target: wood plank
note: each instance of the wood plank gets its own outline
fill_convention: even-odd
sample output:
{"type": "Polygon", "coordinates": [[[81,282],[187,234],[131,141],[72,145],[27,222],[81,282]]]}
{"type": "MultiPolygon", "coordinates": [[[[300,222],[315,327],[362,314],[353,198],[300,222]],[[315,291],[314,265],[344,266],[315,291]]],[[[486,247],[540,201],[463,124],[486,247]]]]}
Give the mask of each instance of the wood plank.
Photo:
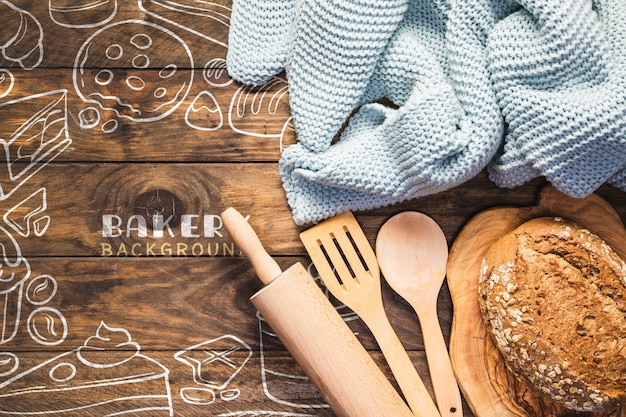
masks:
{"type": "MultiPolygon", "coordinates": [[[[276,339],[259,340],[259,326],[266,327],[249,300],[262,286],[246,258],[160,258],[156,259],[136,258],[118,258],[103,260],[99,258],[33,258],[28,261],[28,272],[14,281],[11,287],[2,285],[2,304],[6,308],[1,332],[3,349],[14,351],[36,350],[42,346],[78,345],[92,334],[102,321],[112,327],[121,327],[130,331],[141,345],[150,350],[173,350],[200,343],[207,338],[216,338],[225,334],[233,334],[242,339],[254,349],[285,350],[276,339]],[[48,328],[46,318],[52,320],[52,326],[48,328]]],[[[423,343],[417,318],[409,306],[383,282],[383,296],[388,315],[406,348],[410,350],[423,350],[423,343]]],[[[367,349],[377,351],[377,346],[371,334],[360,320],[347,308],[327,294],[367,349]]],[[[445,338],[449,337],[452,318],[452,307],[448,288],[444,285],[439,297],[439,315],[445,338]]],[[[307,257],[276,257],[283,270],[299,261],[307,267],[322,287],[321,281],[307,257]]]]}
{"type": "MultiPolygon", "coordinates": [[[[41,411],[42,404],[75,407],[87,398],[71,390],[79,383],[99,388],[90,395],[97,399],[120,394],[106,379],[128,377],[129,367],[122,361],[132,357],[135,373],[147,366],[162,373],[168,372],[176,416],[209,409],[185,402],[180,394],[182,388],[196,388],[195,394],[211,395],[206,389],[213,390],[216,397],[210,405],[212,413],[239,412],[246,409],[294,411],[300,408],[284,404],[320,404],[320,396],[310,384],[284,375],[302,376],[302,372],[247,299],[261,287],[246,259],[221,258],[149,259],[127,258],[102,261],[96,258],[35,258],[30,261],[31,275],[10,296],[18,300],[9,304],[4,321],[0,374],[0,404],[29,407],[41,411]],[[23,389],[41,385],[53,387],[45,401],[39,403],[33,391],[23,398],[2,388],[23,389]],[[207,359],[207,368],[194,369],[194,358],[207,359]],[[69,395],[61,399],[60,383],[69,382],[69,395]],[[243,365],[240,373],[229,382],[234,364],[243,365]],[[207,356],[221,354],[224,361],[207,356]],[[75,371],[75,380],[68,377],[75,371]],[[99,366],[103,361],[111,366],[99,366]]],[[[409,308],[391,294],[388,287],[384,287],[385,302],[391,319],[417,368],[432,394],[418,325],[409,308]]],[[[344,307],[333,300],[339,311],[390,379],[391,374],[367,329],[344,307]]],[[[439,306],[446,339],[449,335],[451,308],[449,294],[444,288],[439,306]]],[[[160,384],[137,384],[133,389],[147,389],[146,396],[165,388],[162,378],[160,384]]],[[[308,258],[278,258],[283,269],[308,258]]],[[[331,416],[327,411],[314,409],[310,415],[331,416]]]]}
{"type": "Polygon", "coordinates": [[[118,68],[127,62],[114,55],[105,56],[106,47],[114,44],[125,46],[127,53],[140,49],[154,59],[167,50],[167,58],[175,62],[185,62],[191,55],[194,59],[194,67],[203,68],[207,65],[214,66],[219,62],[223,63],[226,55],[231,8],[231,0],[221,0],[206,2],[141,0],[134,2],[127,1],[71,2],[56,0],[33,2],[26,0],[12,0],[10,4],[6,2],[0,4],[0,13],[3,17],[3,29],[0,35],[0,45],[6,45],[5,54],[0,54],[0,67],[11,68],[42,68],[73,67],[81,49],[85,49],[88,44],[106,46],[103,50],[94,51],[92,65],[101,68],[111,67],[118,68]],[[133,35],[149,35],[152,40],[148,47],[133,35]],[[20,41],[13,38],[22,29],[20,41]]]}
{"type": "Polygon", "coordinates": [[[213,162],[218,161],[277,161],[283,148],[295,142],[295,133],[290,116],[286,81],[283,77],[259,88],[237,84],[222,70],[179,70],[168,72],[157,70],[118,70],[86,69],[82,72],[69,69],[4,70],[0,70],[0,138],[7,142],[11,158],[16,158],[19,151],[24,160],[37,152],[59,146],[48,156],[57,160],[110,162],[123,161],[213,162]],[[32,141],[31,136],[39,138],[38,142],[32,141]]]}

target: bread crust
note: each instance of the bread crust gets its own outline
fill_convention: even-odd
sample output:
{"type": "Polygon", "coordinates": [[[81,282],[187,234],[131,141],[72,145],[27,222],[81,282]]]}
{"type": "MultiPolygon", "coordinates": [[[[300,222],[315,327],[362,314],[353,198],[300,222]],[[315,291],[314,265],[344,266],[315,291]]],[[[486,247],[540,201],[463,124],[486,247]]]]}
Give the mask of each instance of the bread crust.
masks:
{"type": "Polygon", "coordinates": [[[491,247],[482,263],[478,287],[480,308],[487,328],[511,371],[526,381],[534,390],[567,408],[579,411],[612,411],[626,400],[626,265],[604,241],[587,230],[560,218],[538,218],[529,221],[501,238],[491,247]]]}

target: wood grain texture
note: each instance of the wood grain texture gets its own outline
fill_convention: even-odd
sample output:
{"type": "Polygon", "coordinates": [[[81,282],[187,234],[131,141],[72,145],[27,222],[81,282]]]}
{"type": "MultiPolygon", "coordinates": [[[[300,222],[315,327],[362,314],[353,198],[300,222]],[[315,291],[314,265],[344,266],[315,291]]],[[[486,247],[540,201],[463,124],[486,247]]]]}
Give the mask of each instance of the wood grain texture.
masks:
{"type": "MultiPolygon", "coordinates": [[[[231,1],[91,0],[4,0],[0,4],[0,242],[0,409],[10,403],[36,413],[55,406],[61,417],[103,415],[92,408],[77,410],[78,405],[122,398],[107,378],[127,378],[147,362],[160,378],[146,390],[132,379],[127,391],[152,396],[165,415],[236,417],[333,417],[319,395],[247,300],[261,287],[246,260],[220,226],[219,212],[232,205],[245,214],[272,256],[285,268],[298,261],[309,265],[285,198],[277,166],[282,150],[296,141],[284,73],[262,87],[246,87],[229,78],[225,64],[231,1]],[[108,338],[122,343],[122,349],[108,348],[99,353],[112,364],[106,372],[72,353],[93,337],[95,342],[108,338]],[[175,357],[207,351],[217,359],[206,369],[175,357]],[[56,387],[46,399],[17,396],[47,384],[56,387]],[[155,234],[155,214],[175,215],[159,237],[155,234]],[[55,390],[63,384],[93,384],[98,392],[55,390]],[[138,366],[125,367],[122,356],[140,347],[138,366]],[[110,220],[108,233],[103,234],[106,215],[110,220]],[[252,354],[238,374],[232,372],[252,354]]],[[[532,207],[546,180],[539,178],[513,190],[498,189],[483,172],[460,187],[397,205],[355,214],[372,246],[380,226],[395,213],[416,209],[434,218],[442,227],[450,246],[470,219],[486,209],[499,206],[532,207]]],[[[383,297],[387,314],[432,395],[419,323],[409,305],[383,283],[383,297]]],[[[373,336],[345,306],[337,306],[350,327],[391,379],[373,336]]],[[[446,282],[438,298],[438,314],[445,340],[449,342],[454,308],[446,282]]],[[[621,219],[626,218],[626,193],[604,185],[597,193],[611,203],[621,219]]],[[[500,372],[501,385],[510,384],[508,373],[500,372]]],[[[105,406],[107,412],[122,412],[114,403],[105,406]]],[[[464,416],[473,416],[464,402],[464,416]]]]}
{"type": "Polygon", "coordinates": [[[596,195],[583,199],[574,199],[566,196],[548,186],[540,195],[537,205],[525,208],[494,208],[482,212],[469,221],[456,240],[451,250],[448,266],[448,279],[451,291],[455,316],[451,335],[450,352],[454,369],[466,399],[477,417],[501,416],[522,417],[560,417],[576,415],[596,415],[619,417],[626,415],[626,410],[622,409],[612,413],[575,413],[537,395],[508,370],[503,359],[486,329],[478,304],[478,279],[481,261],[494,242],[529,219],[544,216],[560,216],[584,227],[601,237],[622,257],[626,254],[626,232],[619,215],[607,201],[596,195]]]}

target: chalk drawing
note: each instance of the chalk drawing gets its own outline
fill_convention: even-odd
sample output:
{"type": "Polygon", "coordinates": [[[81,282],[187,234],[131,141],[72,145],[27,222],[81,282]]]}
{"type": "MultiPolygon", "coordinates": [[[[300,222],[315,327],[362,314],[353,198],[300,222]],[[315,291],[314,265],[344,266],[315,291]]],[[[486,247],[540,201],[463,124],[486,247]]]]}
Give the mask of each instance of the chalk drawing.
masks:
{"type": "Polygon", "coordinates": [[[57,293],[58,287],[57,281],[51,276],[46,274],[42,274],[30,280],[25,293],[27,300],[30,304],[40,306],[49,303],[57,293]]]}
{"type": "Polygon", "coordinates": [[[3,157],[0,161],[0,201],[8,199],[18,188],[63,152],[72,142],[68,134],[67,121],[67,90],[60,89],[0,103],[0,153],[3,157]],[[13,111],[20,114],[34,108],[38,109],[30,118],[15,122],[4,118],[13,111]]]}
{"type": "Polygon", "coordinates": [[[56,309],[48,307],[39,307],[31,312],[27,321],[27,326],[28,332],[32,339],[41,345],[50,346],[56,346],[62,343],[66,340],[68,332],[68,326],[65,317],[56,309]]]}
{"type": "Polygon", "coordinates": [[[73,85],[80,99],[86,103],[87,107],[79,111],[79,123],[82,128],[95,128],[100,121],[104,121],[101,130],[106,133],[113,133],[118,127],[118,119],[124,119],[136,122],[150,122],[163,119],[176,110],[185,99],[193,82],[194,72],[194,62],[188,46],[183,39],[173,32],[157,24],[139,20],[125,20],[103,27],[91,35],[81,46],[76,56],[73,73],[73,85]],[[102,117],[105,112],[115,114],[114,118],[102,117]],[[148,67],[156,69],[156,71],[141,71],[148,67]],[[127,68],[121,72],[115,68],[127,68]],[[110,94],[111,89],[115,91],[115,95],[110,94]],[[167,54],[160,53],[167,49],[167,54]]]}
{"type": "Polygon", "coordinates": [[[224,117],[219,104],[215,96],[209,91],[201,91],[194,99],[188,108],[185,114],[185,121],[188,126],[195,129],[205,131],[214,131],[220,129],[224,123],[224,117]]]}
{"type": "Polygon", "coordinates": [[[5,0],[0,0],[0,16],[2,16],[3,29],[0,33],[0,50],[4,59],[17,64],[22,68],[27,70],[31,70],[39,66],[43,59],[43,40],[44,34],[41,24],[31,13],[20,8],[5,0]]]}
{"type": "Polygon", "coordinates": [[[39,237],[46,233],[50,223],[50,217],[41,215],[47,210],[46,188],[41,188],[24,200],[20,202],[12,208],[6,211],[3,217],[4,222],[12,228],[15,232],[24,237],[29,237],[31,233],[39,237]],[[32,209],[27,208],[35,206],[32,209]]]}
{"type": "Polygon", "coordinates": [[[4,68],[0,68],[0,98],[4,98],[12,91],[15,81],[14,76],[10,70],[4,68]]]}
{"type": "Polygon", "coordinates": [[[237,133],[244,135],[267,138],[280,138],[282,147],[283,140],[290,131],[295,131],[290,115],[282,125],[269,126],[265,123],[255,123],[255,121],[265,121],[269,118],[276,119],[275,115],[280,112],[286,115],[290,114],[288,99],[288,85],[286,79],[276,77],[263,86],[243,85],[234,93],[229,107],[228,120],[230,127],[237,133]],[[254,126],[259,126],[255,130],[254,126]]]}
{"type": "MultiPolygon", "coordinates": [[[[139,344],[132,340],[129,332],[122,328],[110,327],[101,321],[95,336],[89,337],[81,347],[58,355],[22,372],[16,374],[0,384],[0,415],[22,415],[35,414],[74,415],[78,413],[101,415],[131,416],[141,412],[153,416],[174,416],[169,378],[169,370],[157,361],[141,353],[139,344]],[[33,405],[37,405],[39,409],[33,410],[33,405]],[[31,381],[36,381],[34,386],[31,381]]],[[[17,358],[0,355],[6,362],[17,358]]]]}
{"type": "Polygon", "coordinates": [[[231,8],[227,6],[210,1],[190,0],[139,0],[138,3],[140,9],[149,15],[163,20],[175,26],[190,32],[226,49],[227,47],[227,36],[230,23],[231,8]],[[218,38],[213,34],[220,34],[223,36],[218,38]],[[190,19],[189,16],[196,16],[197,18],[190,19]],[[206,30],[212,28],[209,32],[206,30]]]}
{"type": "MultiPolygon", "coordinates": [[[[266,345],[282,344],[262,315],[257,311],[260,339],[260,356],[262,384],[266,397],[277,403],[297,408],[310,408],[314,409],[329,408],[321,395],[299,400],[299,402],[282,398],[283,393],[288,392],[287,387],[294,384],[300,385],[303,389],[317,394],[317,389],[297,363],[293,359],[274,363],[271,356],[266,356],[266,345]]],[[[312,262],[307,268],[308,272],[327,297],[344,320],[348,322],[358,320],[358,316],[345,305],[330,297],[330,293],[315,270],[312,262]]]]}
{"type": "Polygon", "coordinates": [[[224,401],[231,401],[239,397],[240,393],[239,389],[227,389],[228,386],[246,364],[252,355],[253,351],[249,345],[234,335],[227,335],[189,347],[174,354],[175,359],[191,367],[194,382],[203,388],[193,387],[187,387],[180,390],[181,398],[188,403],[198,405],[208,405],[215,401],[215,391],[220,391],[220,398],[224,401]]]}
{"type": "Polygon", "coordinates": [[[61,26],[71,28],[93,28],[101,26],[110,22],[116,15],[118,8],[117,0],[84,0],[80,1],[70,0],[49,0],[48,4],[49,14],[52,21],[61,26]]]}
{"type": "Polygon", "coordinates": [[[9,376],[15,372],[19,367],[20,362],[18,356],[11,352],[0,352],[0,378],[9,376]]]}
{"type": "Polygon", "coordinates": [[[15,239],[4,227],[0,226],[0,274],[0,345],[7,343],[12,340],[16,336],[19,326],[22,309],[22,301],[25,281],[31,276],[31,267],[27,259],[22,256],[20,247],[15,239]]]}
{"type": "Polygon", "coordinates": [[[230,412],[216,415],[215,417],[314,417],[314,415],[308,414],[285,412],[263,411],[256,410],[258,411],[244,411],[230,412]]]}
{"type": "Polygon", "coordinates": [[[204,80],[210,85],[216,87],[224,87],[231,84],[235,81],[227,75],[227,71],[226,60],[223,58],[215,58],[208,60],[204,66],[203,75],[204,80]]]}

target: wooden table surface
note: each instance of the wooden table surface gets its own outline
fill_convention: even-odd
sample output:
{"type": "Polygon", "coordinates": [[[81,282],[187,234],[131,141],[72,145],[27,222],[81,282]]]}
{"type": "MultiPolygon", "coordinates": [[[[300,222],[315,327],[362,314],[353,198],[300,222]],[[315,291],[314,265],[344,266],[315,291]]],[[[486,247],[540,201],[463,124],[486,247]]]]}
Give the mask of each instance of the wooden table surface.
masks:
{"type": "MultiPolygon", "coordinates": [[[[224,67],[231,1],[50,1],[0,0],[0,68],[0,242],[0,415],[265,416],[334,416],[248,300],[261,286],[248,262],[225,232],[219,214],[231,205],[247,216],[271,255],[285,268],[299,261],[310,266],[283,193],[277,165],[281,150],[296,140],[289,114],[286,79],[277,78],[267,86],[252,89],[230,80],[224,67]],[[154,215],[170,221],[154,225],[154,215]]],[[[355,214],[373,244],[380,225],[391,215],[404,210],[418,210],[431,216],[443,227],[450,246],[465,223],[481,211],[494,206],[532,206],[545,183],[541,178],[514,190],[498,189],[482,173],[461,187],[399,205],[355,214]]],[[[410,307],[383,284],[384,299],[391,321],[431,392],[419,324],[410,307]]],[[[336,307],[387,374],[391,376],[369,331],[345,307],[336,307]]],[[[449,342],[453,305],[445,283],[439,298],[440,324],[449,342]]],[[[598,192],[626,219],[626,194],[605,185],[598,192]]],[[[473,415],[465,405],[464,415],[473,415]]]]}

